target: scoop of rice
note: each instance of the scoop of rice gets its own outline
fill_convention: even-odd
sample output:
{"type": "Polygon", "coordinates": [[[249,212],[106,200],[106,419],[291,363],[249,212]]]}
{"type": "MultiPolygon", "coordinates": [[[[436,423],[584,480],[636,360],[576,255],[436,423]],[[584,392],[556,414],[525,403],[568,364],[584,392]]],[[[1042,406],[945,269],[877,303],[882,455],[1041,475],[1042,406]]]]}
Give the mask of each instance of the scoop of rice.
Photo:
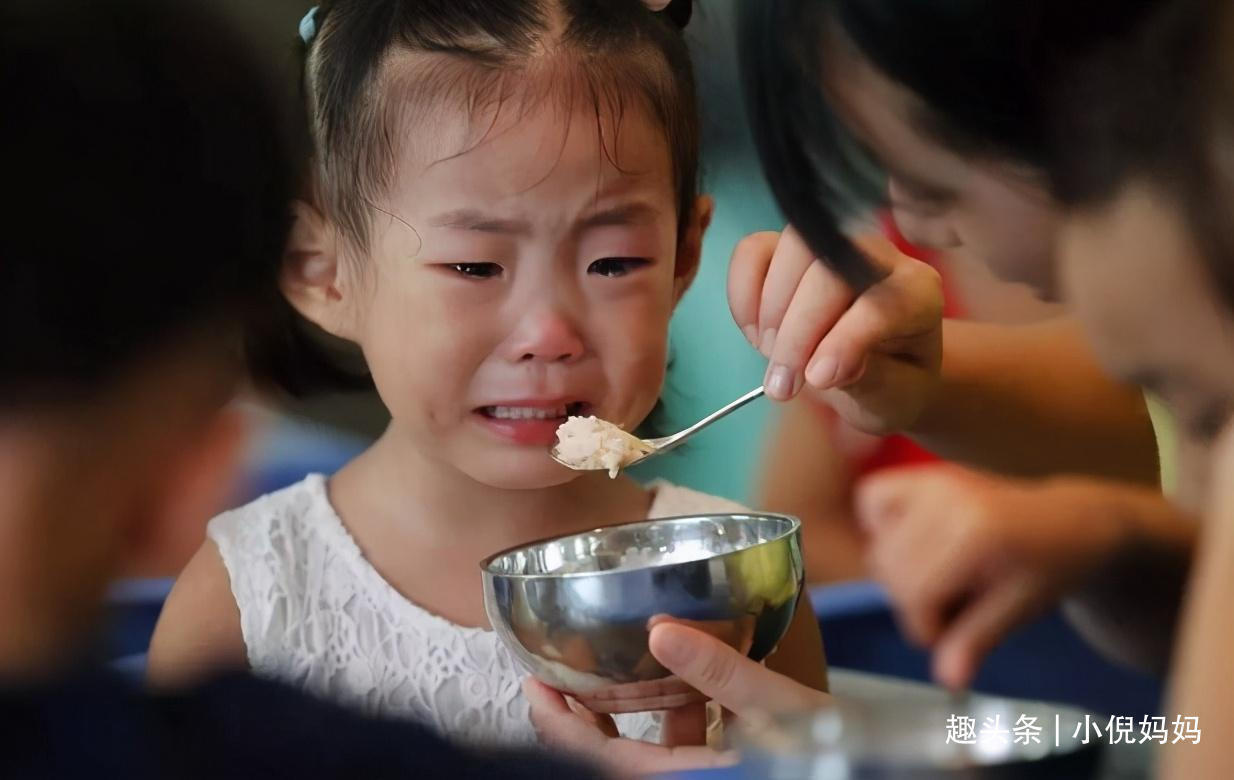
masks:
{"type": "Polygon", "coordinates": [[[609,422],[599,419],[594,416],[584,417],[575,416],[560,425],[557,431],[558,444],[554,450],[558,459],[578,470],[607,470],[611,478],[615,478],[622,468],[652,451],[642,441],[609,422]]]}

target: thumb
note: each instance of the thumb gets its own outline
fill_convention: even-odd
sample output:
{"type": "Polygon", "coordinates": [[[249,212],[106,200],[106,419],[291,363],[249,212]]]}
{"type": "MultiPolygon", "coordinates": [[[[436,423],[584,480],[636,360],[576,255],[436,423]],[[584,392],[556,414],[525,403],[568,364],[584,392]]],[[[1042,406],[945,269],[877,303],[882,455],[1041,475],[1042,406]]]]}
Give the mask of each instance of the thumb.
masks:
{"type": "Polygon", "coordinates": [[[761,712],[782,712],[819,707],[831,701],[829,696],[767,669],[712,636],[680,624],[662,623],[652,628],[649,640],[649,648],[658,661],[682,680],[735,714],[745,717],[761,712]]]}

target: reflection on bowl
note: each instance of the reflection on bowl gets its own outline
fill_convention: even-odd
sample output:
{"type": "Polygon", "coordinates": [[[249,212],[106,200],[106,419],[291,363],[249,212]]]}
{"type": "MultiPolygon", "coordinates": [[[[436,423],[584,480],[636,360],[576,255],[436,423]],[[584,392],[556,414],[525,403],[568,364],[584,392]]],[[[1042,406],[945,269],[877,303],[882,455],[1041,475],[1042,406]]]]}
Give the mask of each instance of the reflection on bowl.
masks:
{"type": "Polygon", "coordinates": [[[761,514],[727,514],[667,518],[591,531],[529,544],[493,555],[482,563],[486,612],[495,631],[537,678],[556,689],[587,698],[590,707],[598,699],[614,703],[647,695],[646,682],[658,681],[656,692],[676,692],[685,700],[697,697],[688,687],[676,682],[650,654],[647,643],[650,628],[657,620],[677,620],[711,633],[758,661],[764,659],[783,636],[794,613],[803,582],[799,521],[788,516],[761,514]]]}

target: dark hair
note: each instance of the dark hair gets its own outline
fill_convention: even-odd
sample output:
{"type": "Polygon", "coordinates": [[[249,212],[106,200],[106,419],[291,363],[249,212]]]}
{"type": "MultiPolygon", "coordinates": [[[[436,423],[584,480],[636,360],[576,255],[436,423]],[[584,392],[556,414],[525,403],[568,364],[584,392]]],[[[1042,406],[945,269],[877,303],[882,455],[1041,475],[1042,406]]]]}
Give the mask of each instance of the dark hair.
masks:
{"type": "MultiPolygon", "coordinates": [[[[684,231],[698,191],[699,121],[693,73],[681,28],[690,18],[692,2],[676,0],[661,13],[652,13],[638,0],[327,0],[314,13],[316,32],[306,46],[302,85],[313,137],[312,182],[315,201],[353,247],[366,248],[371,218],[383,210],[376,203],[392,184],[402,134],[392,129],[413,110],[427,117],[435,104],[450,100],[469,113],[489,112],[513,101],[526,111],[548,95],[531,92],[544,86],[522,76],[537,66],[564,64],[580,85],[593,103],[597,117],[609,113],[619,117],[627,103],[639,103],[664,130],[672,156],[681,227],[684,231]],[[399,54],[431,56],[403,63],[396,60],[399,54]]],[[[282,300],[273,304],[281,321],[268,323],[257,372],[295,396],[372,386],[367,376],[346,373],[306,331],[306,325],[282,300]]],[[[556,73],[545,91],[562,88],[556,73]]]]}
{"type": "Polygon", "coordinates": [[[1137,30],[1082,63],[1068,87],[1060,95],[1055,132],[1059,152],[1051,173],[1057,199],[1072,209],[1092,209],[1110,203],[1130,182],[1144,182],[1176,203],[1222,295],[1234,307],[1234,235],[1228,210],[1234,196],[1234,172],[1228,160],[1234,140],[1234,63],[1228,53],[1234,16],[1225,0],[1174,0],[1146,19],[1137,30]]]}
{"type": "Polygon", "coordinates": [[[920,99],[912,120],[922,132],[961,154],[1008,158],[1046,169],[1050,161],[1052,99],[1072,60],[1125,30],[1144,10],[1167,0],[762,0],[745,4],[741,48],[751,120],[765,173],[782,209],[819,256],[858,289],[877,279],[877,273],[844,236],[841,224],[885,205],[885,176],[824,98],[825,46],[849,45],[878,70],[920,99]]]}
{"type": "Polygon", "coordinates": [[[0,403],[82,399],[123,374],[134,362],[193,334],[213,335],[219,347],[232,347],[239,367],[239,319],[261,292],[251,267],[280,256],[288,227],[287,200],[294,192],[294,154],[267,70],[218,12],[197,3],[156,0],[10,0],[0,5],[0,92],[6,99],[0,118],[0,145],[6,157],[3,185],[9,191],[0,234],[0,403]]]}

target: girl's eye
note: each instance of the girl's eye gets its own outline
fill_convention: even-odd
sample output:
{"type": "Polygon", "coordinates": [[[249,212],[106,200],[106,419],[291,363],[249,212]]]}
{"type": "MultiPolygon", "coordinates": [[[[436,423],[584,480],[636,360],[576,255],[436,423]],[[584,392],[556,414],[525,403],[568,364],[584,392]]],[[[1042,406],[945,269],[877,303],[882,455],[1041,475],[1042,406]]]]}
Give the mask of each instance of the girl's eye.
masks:
{"type": "Polygon", "coordinates": [[[500,276],[502,272],[502,267],[496,263],[486,262],[480,262],[476,263],[457,263],[448,265],[447,267],[464,277],[476,279],[488,279],[500,276]]]}
{"type": "Polygon", "coordinates": [[[642,258],[605,258],[592,262],[588,269],[588,273],[609,277],[621,277],[650,264],[650,260],[642,258]]]}

